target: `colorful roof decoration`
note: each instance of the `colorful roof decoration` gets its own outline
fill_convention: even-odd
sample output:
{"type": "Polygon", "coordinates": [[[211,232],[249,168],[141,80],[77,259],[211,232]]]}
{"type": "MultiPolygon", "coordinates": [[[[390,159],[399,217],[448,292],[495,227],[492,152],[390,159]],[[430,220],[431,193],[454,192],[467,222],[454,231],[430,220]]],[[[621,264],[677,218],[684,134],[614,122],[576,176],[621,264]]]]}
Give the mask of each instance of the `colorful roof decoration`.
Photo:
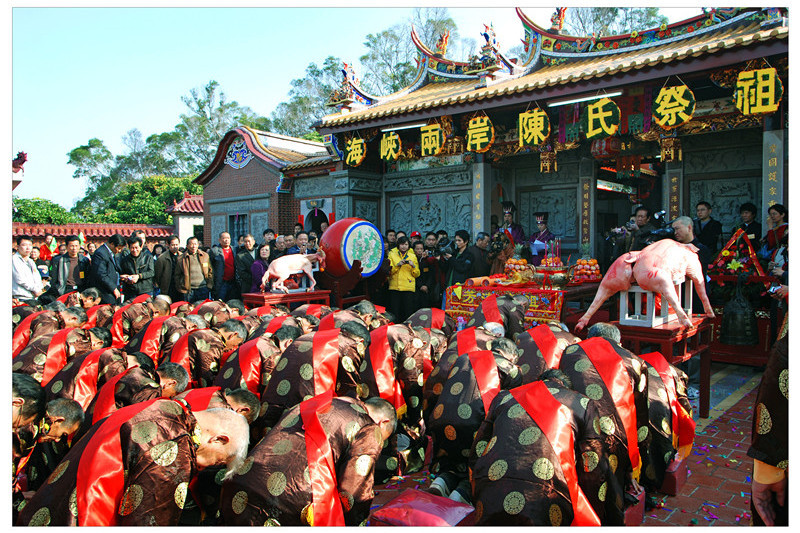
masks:
{"type": "Polygon", "coordinates": [[[184,197],[178,203],[173,199],[173,204],[165,208],[165,212],[173,215],[178,214],[203,215],[203,198],[202,194],[194,195],[184,191],[184,197]]]}
{"type": "Polygon", "coordinates": [[[469,64],[448,60],[424,46],[412,30],[412,38],[419,51],[417,77],[407,88],[376,100],[371,105],[326,116],[321,120],[320,129],[326,132],[347,131],[357,124],[376,126],[397,122],[397,115],[413,115],[413,120],[437,117],[446,112],[443,108],[456,105],[459,113],[505,106],[534,97],[546,99],[574,94],[578,84],[585,85],[587,90],[597,90],[601,81],[605,87],[630,83],[630,78],[623,79],[616,75],[639,71],[644,77],[663,78],[673,73],[680,74],[700,68],[718,68],[788,51],[788,29],[783,8],[731,8],[713,10],[681,22],[619,36],[572,37],[558,33],[559,16],[554,15],[554,27],[547,30],[535,25],[521,10],[516,9],[525,30],[526,54],[517,64],[505,58],[497,49],[490,27],[485,33],[488,50],[496,50],[497,68],[470,70],[469,64]],[[692,66],[681,66],[680,62],[692,59],[692,66]],[[721,55],[732,50],[737,52],[721,59],[721,55]],[[664,66],[657,71],[648,76],[647,71],[664,66]],[[701,63],[704,59],[710,64],[705,67],[701,63]]]}
{"type": "Polygon", "coordinates": [[[134,230],[143,230],[147,238],[166,238],[174,233],[174,226],[131,224],[116,224],[112,223],[106,224],[74,223],[61,225],[51,224],[31,224],[20,222],[12,222],[12,235],[15,237],[19,235],[29,235],[33,237],[44,237],[46,233],[51,233],[57,238],[72,235],[77,235],[82,231],[86,239],[106,238],[118,233],[125,237],[130,236],[134,230]]]}
{"type": "Polygon", "coordinates": [[[193,182],[203,185],[211,181],[220,170],[226,163],[234,168],[243,168],[253,159],[257,159],[273,167],[278,171],[283,170],[287,165],[301,163],[311,158],[326,156],[328,153],[323,143],[271,133],[240,126],[228,132],[223,138],[214,159],[207,169],[196,178],[193,182]]]}

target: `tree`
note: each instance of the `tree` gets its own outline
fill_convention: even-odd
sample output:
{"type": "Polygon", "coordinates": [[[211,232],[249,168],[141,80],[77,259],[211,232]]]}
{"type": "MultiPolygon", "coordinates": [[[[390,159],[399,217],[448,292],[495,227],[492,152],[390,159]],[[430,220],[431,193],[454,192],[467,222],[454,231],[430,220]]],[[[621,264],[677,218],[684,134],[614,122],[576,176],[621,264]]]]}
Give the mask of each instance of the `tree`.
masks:
{"type": "Polygon", "coordinates": [[[82,222],[79,216],[68,211],[63,207],[49,200],[40,198],[25,199],[13,196],[13,206],[12,217],[13,221],[31,224],[62,224],[82,222]]]}
{"type": "MultiPolygon", "coordinates": [[[[459,41],[457,27],[446,8],[436,7],[432,8],[415,8],[410,19],[375,34],[368,34],[365,39],[366,53],[359,58],[363,67],[362,86],[366,91],[378,95],[392,94],[406,87],[413,81],[417,68],[415,59],[418,52],[411,39],[412,24],[421,41],[430,49],[435,49],[436,42],[445,31],[450,31],[450,43],[461,43],[462,53],[466,49],[471,50],[475,40],[465,40],[459,41]]],[[[453,58],[459,58],[449,49],[447,56],[453,58]]]]}
{"type": "Polygon", "coordinates": [[[272,116],[272,126],[275,132],[286,135],[298,137],[303,137],[313,131],[312,124],[331,112],[325,105],[333,90],[340,85],[342,77],[341,71],[342,62],[338,57],[328,56],[323,62],[321,66],[313,62],[309,64],[303,78],[292,80],[288,100],[278,105],[272,116]]]}
{"type": "Polygon", "coordinates": [[[121,189],[115,196],[109,199],[105,208],[100,217],[104,222],[147,224],[159,224],[172,225],[172,217],[163,210],[170,204],[183,198],[185,190],[192,194],[202,194],[202,186],[192,183],[195,176],[176,178],[161,175],[157,176],[148,176],[140,180],[126,184],[121,189]]]}
{"type": "Polygon", "coordinates": [[[616,35],[629,33],[635,30],[645,30],[668,22],[667,17],[660,15],[658,7],[630,8],[600,7],[596,8],[568,8],[564,25],[564,33],[576,36],[588,36],[594,33],[602,32],[604,36],[616,35]]]}
{"type": "Polygon", "coordinates": [[[106,148],[102,140],[95,138],[91,138],[87,144],[74,149],[67,154],[69,158],[68,163],[76,167],[73,178],[78,179],[83,178],[87,178],[90,185],[96,185],[109,175],[113,167],[114,158],[110,151],[106,148]]]}

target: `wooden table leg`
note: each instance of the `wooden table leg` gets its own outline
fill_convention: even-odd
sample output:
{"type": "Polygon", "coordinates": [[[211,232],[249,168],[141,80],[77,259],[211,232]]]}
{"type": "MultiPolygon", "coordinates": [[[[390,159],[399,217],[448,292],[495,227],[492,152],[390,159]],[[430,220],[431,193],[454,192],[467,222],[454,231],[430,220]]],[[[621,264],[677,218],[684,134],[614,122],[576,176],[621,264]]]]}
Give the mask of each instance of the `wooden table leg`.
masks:
{"type": "Polygon", "coordinates": [[[708,418],[710,407],[710,386],[711,364],[711,354],[709,349],[705,349],[701,354],[700,386],[699,407],[699,416],[702,418],[708,418]]]}

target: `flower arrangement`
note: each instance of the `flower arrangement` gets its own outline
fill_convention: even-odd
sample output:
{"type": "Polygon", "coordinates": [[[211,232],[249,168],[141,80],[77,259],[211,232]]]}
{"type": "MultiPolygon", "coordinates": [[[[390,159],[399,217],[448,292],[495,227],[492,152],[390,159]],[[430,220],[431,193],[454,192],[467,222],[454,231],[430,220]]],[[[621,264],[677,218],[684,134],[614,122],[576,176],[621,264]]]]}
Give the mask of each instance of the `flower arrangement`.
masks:
{"type": "MultiPolygon", "coordinates": [[[[745,272],[764,276],[764,273],[758,260],[752,244],[744,231],[739,229],[731,238],[709,267],[708,274],[736,275],[745,272]]],[[[719,279],[718,284],[722,285],[722,281],[719,279]]]]}

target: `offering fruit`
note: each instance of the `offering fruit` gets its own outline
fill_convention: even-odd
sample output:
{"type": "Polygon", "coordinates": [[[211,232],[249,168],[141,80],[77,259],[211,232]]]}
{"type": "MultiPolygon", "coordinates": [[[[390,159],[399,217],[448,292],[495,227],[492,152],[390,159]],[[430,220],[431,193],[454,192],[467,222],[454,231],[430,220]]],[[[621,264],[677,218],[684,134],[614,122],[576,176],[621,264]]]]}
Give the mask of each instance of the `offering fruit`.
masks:
{"type": "Polygon", "coordinates": [[[551,255],[542,259],[540,266],[551,267],[562,267],[563,263],[560,257],[551,255]]]}
{"type": "Polygon", "coordinates": [[[514,255],[507,260],[503,271],[507,274],[526,269],[528,263],[526,259],[522,258],[521,256],[523,245],[519,244],[514,246],[514,255]]]}
{"type": "Polygon", "coordinates": [[[602,277],[597,260],[592,258],[593,259],[578,259],[576,263],[575,274],[573,280],[577,282],[586,282],[601,281],[602,277]]]}

